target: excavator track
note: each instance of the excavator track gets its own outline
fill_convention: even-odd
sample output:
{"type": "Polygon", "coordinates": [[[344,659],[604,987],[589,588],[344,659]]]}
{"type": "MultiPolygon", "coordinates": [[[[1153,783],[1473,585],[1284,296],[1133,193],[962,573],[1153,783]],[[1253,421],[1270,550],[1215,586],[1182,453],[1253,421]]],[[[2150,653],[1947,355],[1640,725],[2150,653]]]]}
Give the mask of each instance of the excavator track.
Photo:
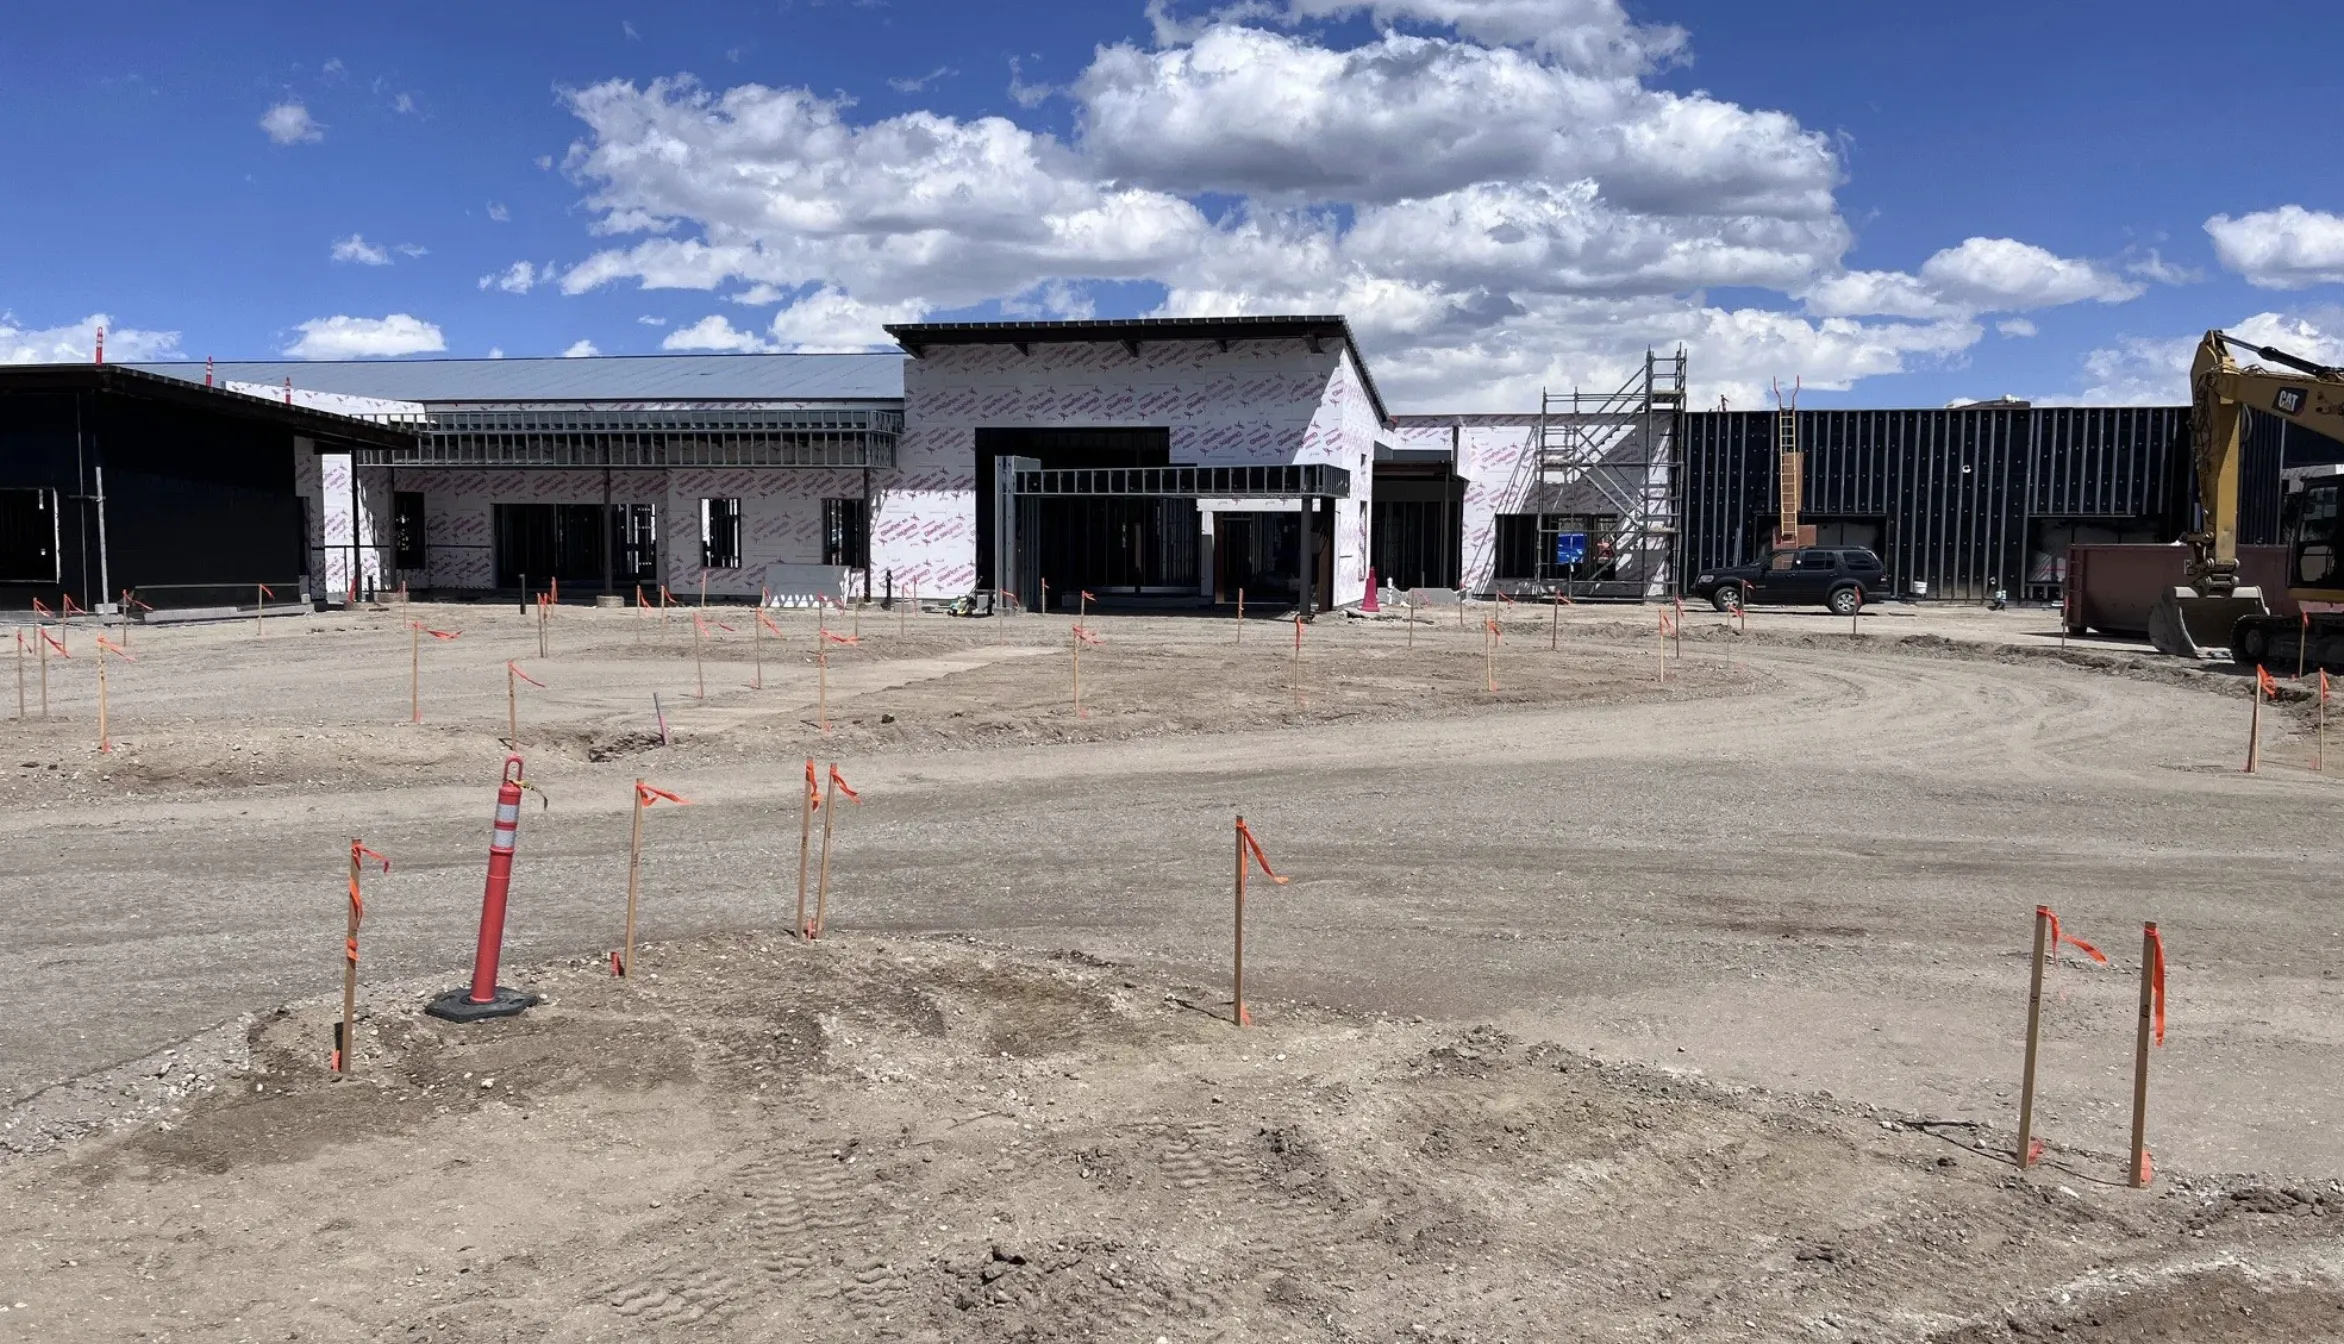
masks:
{"type": "Polygon", "coordinates": [[[2236,621],[2230,643],[2230,660],[2241,666],[2262,666],[2276,675],[2293,675],[2298,668],[2344,672],[2344,616],[2313,613],[2308,622],[2275,615],[2249,616],[2236,621]]]}

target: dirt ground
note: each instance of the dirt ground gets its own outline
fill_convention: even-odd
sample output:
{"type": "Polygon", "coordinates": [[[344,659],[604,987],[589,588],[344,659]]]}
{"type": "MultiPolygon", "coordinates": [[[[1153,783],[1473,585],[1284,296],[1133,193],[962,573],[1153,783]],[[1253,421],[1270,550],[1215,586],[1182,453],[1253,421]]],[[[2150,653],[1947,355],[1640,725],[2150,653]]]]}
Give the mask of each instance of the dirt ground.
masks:
{"type": "Polygon", "coordinates": [[[2062,649],[2042,613],[1875,612],[1859,623],[1762,611],[1744,632],[1695,612],[1678,658],[1636,611],[1504,612],[1493,666],[1474,611],[1306,626],[1298,689],[1290,625],[1108,615],[1083,660],[1085,717],[1074,716],[1068,621],[864,617],[860,645],[832,647],[828,734],[818,726],[810,615],[790,613],[758,679],[744,612],[714,612],[701,699],[684,620],[660,637],[631,614],[564,609],[540,660],[534,626],[508,609],[439,607],[411,614],[463,637],[422,647],[424,724],[409,725],[407,611],[142,630],[108,675],[115,754],[97,757],[87,630],[50,669],[52,717],[16,723],[0,792],[0,1212],[0,1339],[586,1340],[640,1338],[2286,1340],[2344,1337],[2344,999],[2333,898],[2335,785],[2300,694],[2266,711],[2263,772],[2240,775],[2249,711],[2242,681],[2107,645],[2062,649]],[[519,686],[529,777],[505,978],[549,999],[521,1020],[459,1029],[416,1012],[469,956],[511,658],[547,687],[519,686]],[[2041,900],[2112,956],[2109,970],[2064,962],[2049,992],[2039,1119],[2050,1161],[2025,1177],[2010,1165],[2029,912],[2041,900]],[[2141,919],[2161,921],[2171,957],[2172,1036],[2155,1061],[2151,1191],[2122,1188],[2141,919]],[[791,941],[801,760],[835,758],[865,799],[838,810],[831,939],[791,941]],[[394,858],[369,884],[357,1077],[325,1076],[351,835],[394,858]],[[1247,923],[1254,1032],[1227,1022],[1229,816],[1244,812],[1292,886],[1256,885],[1247,923]],[[624,901],[630,779],[692,798],[647,814],[640,978],[610,978],[624,901]]]}

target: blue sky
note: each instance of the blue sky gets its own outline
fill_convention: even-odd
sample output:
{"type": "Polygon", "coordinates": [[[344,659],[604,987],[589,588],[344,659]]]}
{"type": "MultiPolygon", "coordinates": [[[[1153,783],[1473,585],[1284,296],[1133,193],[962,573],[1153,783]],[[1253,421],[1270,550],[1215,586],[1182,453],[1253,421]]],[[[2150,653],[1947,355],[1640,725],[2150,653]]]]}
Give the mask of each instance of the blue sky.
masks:
{"type": "Polygon", "coordinates": [[[2344,363],[2344,187],[2319,147],[2334,118],[2339,7],[2275,3],[2234,25],[2175,3],[1751,4],[1745,1],[1479,0],[1031,0],[770,0],[760,3],[111,6],[104,29],[69,7],[17,14],[0,58],[0,240],[0,357],[80,357],[92,317],[107,317],[115,355],[556,354],[854,347],[889,319],[1337,309],[1351,316],[1386,392],[1406,410],[1508,409],[1553,386],[1614,380],[1647,343],[1692,345],[1697,392],[1749,406],[1772,377],[1808,379],[1810,405],[1934,405],[1960,396],[2181,401],[2178,369],[2196,332],[2226,325],[2344,363]]]}

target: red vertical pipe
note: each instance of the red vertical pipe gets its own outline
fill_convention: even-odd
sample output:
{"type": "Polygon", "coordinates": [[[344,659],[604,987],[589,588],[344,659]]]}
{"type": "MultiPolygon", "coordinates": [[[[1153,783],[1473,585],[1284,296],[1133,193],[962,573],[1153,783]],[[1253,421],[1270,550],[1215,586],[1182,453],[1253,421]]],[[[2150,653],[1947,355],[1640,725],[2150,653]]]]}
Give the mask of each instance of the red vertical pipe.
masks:
{"type": "Polygon", "coordinates": [[[516,754],[506,758],[499,792],[469,1002],[488,1005],[496,1000],[497,980],[522,791],[522,757],[516,754]]]}

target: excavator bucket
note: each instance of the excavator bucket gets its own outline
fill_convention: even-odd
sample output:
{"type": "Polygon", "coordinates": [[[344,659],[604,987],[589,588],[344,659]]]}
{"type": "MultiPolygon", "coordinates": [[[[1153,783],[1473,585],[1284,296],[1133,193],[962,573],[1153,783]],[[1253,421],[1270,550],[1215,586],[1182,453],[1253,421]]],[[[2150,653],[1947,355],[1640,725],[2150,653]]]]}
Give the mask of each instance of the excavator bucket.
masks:
{"type": "Polygon", "coordinates": [[[2228,657],[2234,628],[2241,618],[2269,614],[2258,586],[2238,586],[2229,595],[2209,596],[2185,586],[2167,589],[2150,608],[2147,633],[2152,646],[2161,653],[2179,657],[2203,659],[2228,657]]]}

